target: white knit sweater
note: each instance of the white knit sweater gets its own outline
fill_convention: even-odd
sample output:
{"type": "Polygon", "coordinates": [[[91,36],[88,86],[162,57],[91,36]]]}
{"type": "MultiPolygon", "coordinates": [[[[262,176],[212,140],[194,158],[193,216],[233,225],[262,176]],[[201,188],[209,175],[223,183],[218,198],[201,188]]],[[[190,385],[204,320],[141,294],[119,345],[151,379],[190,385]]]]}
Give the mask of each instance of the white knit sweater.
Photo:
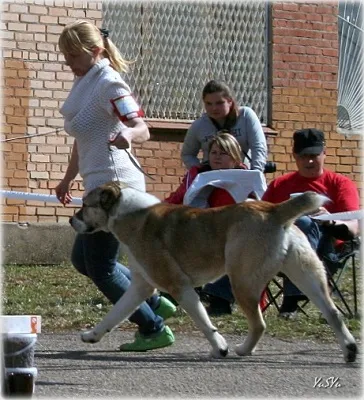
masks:
{"type": "MultiPolygon", "coordinates": [[[[109,135],[117,132],[126,127],[118,118],[114,112],[110,100],[121,96],[130,93],[130,88],[122,79],[119,73],[112,68],[108,59],[104,58],[92,67],[84,76],[76,78],[70,93],[60,111],[65,121],[64,127],[66,132],[77,140],[79,160],[79,172],[82,178],[86,193],[100,185],[110,181],[115,181],[119,180],[134,188],[145,191],[145,184],[144,175],[134,166],[125,150],[120,150],[114,147],[112,153],[109,149],[108,142],[109,135]]],[[[128,149],[129,155],[133,157],[128,149]]]]}

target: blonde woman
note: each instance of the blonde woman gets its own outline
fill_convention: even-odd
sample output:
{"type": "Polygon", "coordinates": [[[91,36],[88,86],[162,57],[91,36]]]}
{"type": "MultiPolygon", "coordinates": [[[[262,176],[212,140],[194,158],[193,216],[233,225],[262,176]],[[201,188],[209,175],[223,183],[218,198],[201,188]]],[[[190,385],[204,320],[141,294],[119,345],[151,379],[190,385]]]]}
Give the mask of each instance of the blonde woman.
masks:
{"type": "MultiPolygon", "coordinates": [[[[77,174],[81,175],[86,194],[96,187],[109,181],[121,181],[136,189],[145,190],[144,176],[134,164],[138,164],[131,153],[132,142],[140,143],[149,139],[149,131],[142,118],[143,112],[133,98],[129,87],[119,74],[128,71],[128,65],[110,39],[107,30],[99,29],[91,22],[82,20],[66,25],[59,38],[59,47],[67,64],[75,75],[75,80],[68,97],[60,110],[64,118],[65,131],[75,138],[69,165],[64,177],[55,190],[59,201],[66,206],[72,200],[71,185],[77,174]]],[[[116,303],[130,285],[130,270],[118,262],[120,244],[111,233],[98,232],[93,234],[80,234],[76,237],[72,252],[71,261],[78,271],[93,280],[97,287],[112,303],[116,303]]],[[[173,333],[164,323],[163,319],[172,315],[175,311],[174,305],[167,300],[158,296],[154,296],[145,303],[129,318],[140,327],[134,341],[120,346],[120,351],[144,351],[171,345],[174,341],[173,333]]]]}
{"type": "MultiPolygon", "coordinates": [[[[210,140],[208,144],[208,163],[190,168],[184,177],[182,182],[179,188],[165,199],[166,202],[176,204],[182,204],[185,193],[199,173],[219,169],[247,169],[246,165],[242,163],[241,152],[240,146],[234,136],[224,131],[220,131],[217,135],[210,140]]],[[[225,189],[215,188],[211,194],[208,200],[209,207],[215,207],[235,203],[235,200],[225,189]]]]}

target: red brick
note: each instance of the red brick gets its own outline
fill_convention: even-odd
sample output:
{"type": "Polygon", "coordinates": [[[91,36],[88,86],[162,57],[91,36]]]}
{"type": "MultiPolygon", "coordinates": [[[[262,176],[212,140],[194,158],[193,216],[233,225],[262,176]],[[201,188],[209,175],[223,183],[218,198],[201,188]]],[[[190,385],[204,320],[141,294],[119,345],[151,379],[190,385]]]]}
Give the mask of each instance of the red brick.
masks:
{"type": "MultiPolygon", "coordinates": [[[[328,166],[338,170],[342,166],[346,173],[361,184],[361,159],[362,135],[348,137],[336,133],[337,69],[338,64],[337,19],[337,4],[289,2],[280,3],[274,2],[272,6],[273,17],[273,116],[272,127],[278,131],[277,138],[269,138],[269,158],[276,161],[278,172],[267,177],[267,181],[288,171],[296,169],[291,153],[292,132],[308,125],[324,130],[328,141],[327,156],[328,166]]],[[[56,47],[59,35],[63,28],[62,24],[83,16],[83,3],[70,0],[54,0],[53,5],[39,1],[26,5],[9,3],[3,6],[3,27],[7,34],[3,39],[3,54],[5,65],[4,79],[13,79],[14,86],[7,86],[3,89],[5,121],[3,135],[23,134],[27,131],[35,133],[49,130],[46,125],[63,128],[63,120],[59,110],[73,83],[73,75],[63,63],[63,56],[58,53],[56,47]],[[24,30],[25,23],[30,23],[29,29],[24,30]],[[34,43],[40,43],[37,50],[34,43]]],[[[5,163],[3,177],[4,185],[17,184],[15,188],[51,191],[63,177],[68,164],[73,138],[62,132],[54,136],[34,138],[21,147],[3,146],[5,163]],[[35,173],[48,174],[48,179],[35,177],[35,173]],[[30,181],[27,174],[33,174],[30,181]]],[[[164,140],[153,140],[134,146],[134,152],[148,173],[155,175],[156,181],[147,180],[147,187],[161,199],[179,184],[186,170],[180,160],[181,142],[170,141],[167,133],[164,140]]],[[[73,212],[73,208],[45,207],[51,215],[35,215],[35,207],[13,204],[25,220],[42,221],[66,221],[69,216],[62,213],[73,212]]],[[[101,26],[102,6],[100,2],[88,3],[87,18],[97,17],[97,26],[101,26]]],[[[73,187],[82,196],[82,185],[79,175],[73,187]]],[[[7,214],[9,219],[17,220],[20,216],[7,214]]]]}

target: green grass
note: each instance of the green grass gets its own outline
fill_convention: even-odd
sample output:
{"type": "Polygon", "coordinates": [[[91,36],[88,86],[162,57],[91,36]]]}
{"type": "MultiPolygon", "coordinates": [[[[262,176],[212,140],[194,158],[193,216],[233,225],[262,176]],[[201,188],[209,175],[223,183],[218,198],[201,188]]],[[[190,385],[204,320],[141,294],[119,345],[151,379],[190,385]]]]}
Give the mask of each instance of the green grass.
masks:
{"type": "Polygon", "coordinates": [[[11,266],[3,267],[3,314],[12,315],[42,315],[42,331],[49,332],[76,329],[91,326],[101,318],[110,307],[108,301],[89,279],[80,274],[71,266],[66,265],[52,266],[11,266]]]}
{"type": "MultiPolygon", "coordinates": [[[[42,332],[57,332],[77,330],[91,327],[99,321],[111,307],[108,301],[90,280],[80,274],[70,265],[48,266],[18,266],[8,265],[3,267],[3,286],[2,297],[3,315],[42,315],[42,332]]],[[[326,341],[335,340],[332,330],[322,319],[318,310],[311,303],[304,308],[309,317],[300,314],[298,319],[293,321],[286,321],[277,317],[277,310],[272,305],[264,314],[267,325],[267,334],[282,338],[295,338],[316,339],[326,341]]],[[[231,316],[213,318],[213,322],[222,333],[246,334],[247,330],[246,320],[240,312],[235,310],[231,316]]],[[[168,324],[174,331],[189,332],[197,330],[190,318],[184,311],[179,308],[176,316],[169,320],[168,324]]],[[[359,319],[345,319],[346,324],[356,338],[360,338],[361,323],[359,319]]],[[[350,297],[351,289],[351,274],[349,268],[343,278],[344,285],[346,294],[350,297]]],[[[130,323],[123,323],[122,329],[135,329],[134,325],[130,323]]]]}

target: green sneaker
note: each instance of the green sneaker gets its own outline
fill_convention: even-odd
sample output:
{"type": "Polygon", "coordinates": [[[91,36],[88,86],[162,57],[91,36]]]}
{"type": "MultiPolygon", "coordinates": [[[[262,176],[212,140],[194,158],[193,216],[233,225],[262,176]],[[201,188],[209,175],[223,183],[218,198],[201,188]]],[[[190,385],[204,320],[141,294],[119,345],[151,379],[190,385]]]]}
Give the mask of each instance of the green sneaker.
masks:
{"type": "Polygon", "coordinates": [[[124,352],[144,352],[150,350],[166,347],[171,345],[175,342],[174,336],[171,329],[166,325],[162,331],[147,337],[140,335],[137,331],[134,342],[122,344],[119,349],[124,352]]]}
{"type": "Polygon", "coordinates": [[[160,303],[158,307],[154,310],[155,314],[161,317],[165,320],[166,320],[171,317],[176,313],[177,309],[175,305],[170,301],[164,297],[160,295],[160,303]]]}

